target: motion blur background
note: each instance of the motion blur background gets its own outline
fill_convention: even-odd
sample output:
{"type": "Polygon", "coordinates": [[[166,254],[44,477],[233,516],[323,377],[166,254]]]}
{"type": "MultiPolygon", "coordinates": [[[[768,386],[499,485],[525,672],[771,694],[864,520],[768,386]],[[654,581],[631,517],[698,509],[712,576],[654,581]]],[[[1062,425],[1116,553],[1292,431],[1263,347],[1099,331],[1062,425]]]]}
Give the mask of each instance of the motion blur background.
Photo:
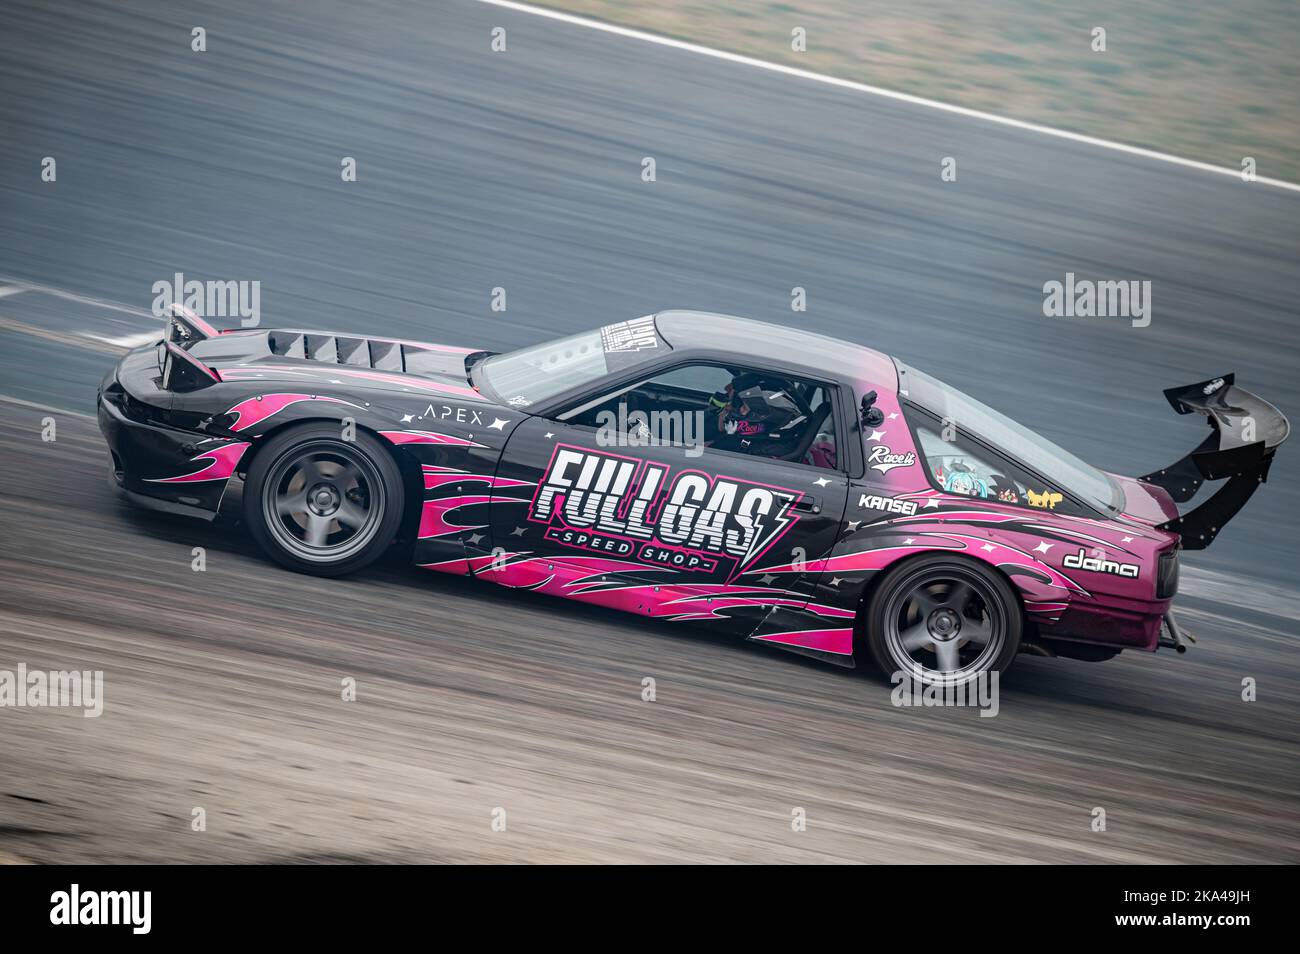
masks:
{"type": "MultiPolygon", "coordinates": [[[[333,583],[288,574],[264,562],[229,521],[212,527],[130,513],[112,501],[92,412],[97,380],[125,346],[152,329],[153,283],[173,278],[261,282],[262,323],[392,335],[501,349],[673,306],[717,310],[799,325],[882,349],[948,380],[1108,470],[1139,475],[1176,459],[1201,439],[1200,421],[1174,417],[1159,390],[1227,372],[1293,417],[1300,412],[1295,297],[1300,285],[1300,193],[789,77],[471,0],[367,3],[9,2],[0,32],[0,667],[104,668],[106,715],[0,710],[0,855],[19,860],[803,860],[1296,861],[1297,708],[1294,447],[1283,448],[1269,483],[1208,551],[1186,555],[1183,604],[1200,643],[1186,656],[1124,657],[1102,665],[1023,658],[1005,681],[1001,715],[892,708],[886,683],[678,629],[415,573],[395,558],[356,579],[333,583]],[[1043,284],[1066,276],[1152,282],[1152,323],[1043,317],[1043,284]],[[358,703],[337,701],[343,676],[360,680],[358,703]],[[511,812],[508,834],[487,828],[495,806],[511,812]],[[192,807],[207,806],[209,831],[190,831],[192,807]],[[643,676],[659,680],[659,702],[640,701],[643,676]],[[809,831],[790,832],[792,807],[809,810],[809,831]],[[208,548],[207,572],[190,571],[192,547],[208,548]],[[1242,678],[1259,681],[1259,702],[1241,702],[1242,678]],[[1113,819],[1105,834],[1088,827],[1098,805],[1113,819]],[[808,312],[790,311],[792,287],[807,289],[808,312]],[[40,441],[41,419],[54,415],[59,441],[40,441]],[[493,287],[507,289],[507,311],[489,310],[493,287]],[[41,181],[42,158],[57,159],[57,181],[41,181]],[[942,158],[957,159],[957,181],[940,179],[942,158]],[[356,158],[357,181],[342,181],[342,158],[356,158]],[[642,158],[656,159],[656,182],[642,181],[642,158]]],[[[1236,168],[1254,156],[1261,176],[1297,180],[1299,14],[1292,3],[1086,4],[629,3],[578,0],[554,5],[760,57],[1236,168]],[[808,29],[807,53],[789,48],[797,26],[808,29]],[[1095,26],[1107,28],[1107,52],[1090,49],[1095,26]]]]}

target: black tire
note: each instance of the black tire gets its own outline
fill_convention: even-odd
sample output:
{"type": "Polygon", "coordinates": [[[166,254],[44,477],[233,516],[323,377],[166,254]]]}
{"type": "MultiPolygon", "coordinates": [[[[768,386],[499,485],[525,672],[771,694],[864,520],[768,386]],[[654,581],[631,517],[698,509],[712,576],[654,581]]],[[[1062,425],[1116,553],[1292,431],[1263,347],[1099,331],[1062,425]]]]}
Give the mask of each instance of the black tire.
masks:
{"type": "Polygon", "coordinates": [[[890,570],[876,589],[867,611],[867,642],[871,655],[882,672],[889,676],[901,671],[925,685],[956,686],[976,680],[982,672],[1007,670],[1018,652],[1023,630],[1022,604],[1008,583],[999,573],[977,561],[940,553],[911,559],[890,570]]]}
{"type": "Polygon", "coordinates": [[[252,537],[271,558],[290,569],[319,576],[342,576],[368,565],[384,553],[398,532],[404,509],[404,483],[397,463],[380,441],[360,430],[352,441],[342,439],[342,423],[320,421],[294,427],[272,437],[260,448],[247,474],[243,500],[244,517],[252,537]]]}

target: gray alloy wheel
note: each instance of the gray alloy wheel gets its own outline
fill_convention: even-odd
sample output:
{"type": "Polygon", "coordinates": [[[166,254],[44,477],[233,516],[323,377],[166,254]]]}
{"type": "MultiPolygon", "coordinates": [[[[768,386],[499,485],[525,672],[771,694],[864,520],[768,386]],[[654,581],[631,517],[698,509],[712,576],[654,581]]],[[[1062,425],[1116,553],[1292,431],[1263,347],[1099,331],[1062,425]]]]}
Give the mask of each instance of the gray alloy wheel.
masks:
{"type": "Polygon", "coordinates": [[[972,561],[937,555],[902,564],[883,580],[872,604],[869,644],[880,668],[888,674],[901,672],[926,685],[954,686],[974,680],[980,673],[1007,668],[1018,649],[1022,630],[1020,604],[1003,578],[991,569],[972,561]]]}
{"type": "Polygon", "coordinates": [[[367,434],[359,433],[352,442],[340,438],[338,425],[320,421],[277,434],[261,450],[250,467],[245,493],[245,515],[251,534],[274,559],[291,568],[320,575],[339,575],[360,568],[380,555],[395,536],[403,509],[403,486],[397,464],[384,446],[367,434]]]}
{"type": "Polygon", "coordinates": [[[295,447],[275,462],[262,489],[264,520],[279,544],[309,562],[338,562],[361,550],[375,537],[386,504],[382,480],[373,464],[353,447],[336,442],[316,441],[295,447]]]}

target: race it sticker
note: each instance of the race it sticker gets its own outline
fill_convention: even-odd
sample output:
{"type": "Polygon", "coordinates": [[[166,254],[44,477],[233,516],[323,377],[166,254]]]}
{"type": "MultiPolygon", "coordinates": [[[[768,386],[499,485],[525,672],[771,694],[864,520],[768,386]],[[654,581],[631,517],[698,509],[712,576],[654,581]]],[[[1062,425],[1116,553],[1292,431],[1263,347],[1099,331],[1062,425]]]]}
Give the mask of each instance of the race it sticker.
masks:
{"type": "Polygon", "coordinates": [[[916,463],[916,455],[911,451],[895,454],[888,445],[878,444],[871,448],[868,458],[868,462],[873,469],[885,474],[896,467],[910,467],[916,463]]]}

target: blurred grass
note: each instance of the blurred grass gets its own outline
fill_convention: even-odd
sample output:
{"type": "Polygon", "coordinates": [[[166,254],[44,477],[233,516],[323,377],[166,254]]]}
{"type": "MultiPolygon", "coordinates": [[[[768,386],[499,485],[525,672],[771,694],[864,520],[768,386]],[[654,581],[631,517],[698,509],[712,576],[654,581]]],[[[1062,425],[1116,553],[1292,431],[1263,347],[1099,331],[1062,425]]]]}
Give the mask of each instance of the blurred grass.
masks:
{"type": "Polygon", "coordinates": [[[888,3],[877,0],[807,0],[798,3],[763,0],[533,0],[538,4],[751,56],[1238,169],[1244,156],[1254,156],[1258,175],[1300,182],[1300,4],[1293,0],[1145,0],[1140,4],[1108,0],[919,0],[888,3]],[[807,52],[791,51],[791,29],[807,30],[807,52]],[[1091,51],[1093,27],[1107,30],[1107,51],[1091,51]]]}

